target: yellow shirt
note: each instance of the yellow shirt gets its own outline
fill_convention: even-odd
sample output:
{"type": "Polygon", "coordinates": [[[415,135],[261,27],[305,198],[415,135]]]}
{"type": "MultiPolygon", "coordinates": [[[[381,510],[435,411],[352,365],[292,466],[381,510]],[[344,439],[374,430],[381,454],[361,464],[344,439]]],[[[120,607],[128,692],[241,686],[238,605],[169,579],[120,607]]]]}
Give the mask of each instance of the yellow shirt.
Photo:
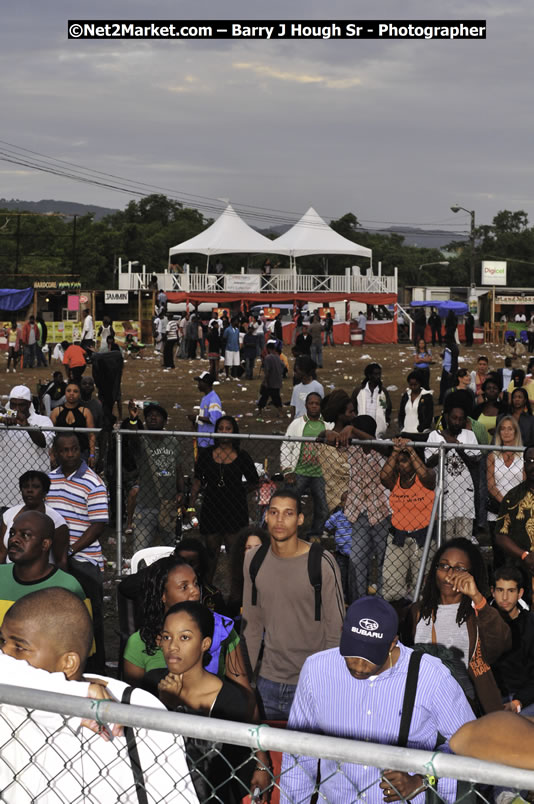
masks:
{"type": "MultiPolygon", "coordinates": [[[[527,392],[530,401],[534,403],[534,381],[531,380],[522,386],[527,392]]],[[[516,387],[513,382],[510,382],[507,388],[507,391],[509,395],[514,391],[516,387]]]]}

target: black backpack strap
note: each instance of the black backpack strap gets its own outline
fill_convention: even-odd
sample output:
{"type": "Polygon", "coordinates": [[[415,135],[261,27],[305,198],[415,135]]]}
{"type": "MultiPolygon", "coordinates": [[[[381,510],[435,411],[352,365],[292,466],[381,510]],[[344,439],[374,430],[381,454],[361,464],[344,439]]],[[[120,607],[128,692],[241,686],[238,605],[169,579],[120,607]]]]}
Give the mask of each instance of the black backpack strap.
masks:
{"type": "Polygon", "coordinates": [[[315,592],[315,621],[320,621],[321,617],[321,599],[322,577],[322,557],[324,551],[322,545],[318,542],[312,542],[308,555],[308,573],[310,582],[315,592]]]}
{"type": "Polygon", "coordinates": [[[406,682],[399,733],[397,744],[401,747],[406,747],[412,718],[417,688],[419,669],[422,653],[414,650],[410,658],[406,682]]]}
{"type": "Polygon", "coordinates": [[[257,603],[257,590],[255,581],[259,570],[270,548],[270,544],[269,543],[260,546],[255,553],[250,563],[249,570],[250,577],[252,584],[251,602],[254,607],[257,603]]]}
{"type": "MultiPolygon", "coordinates": [[[[137,742],[134,729],[130,727],[124,726],[123,728],[127,746],[128,753],[135,785],[137,797],[139,804],[148,804],[148,799],[145,786],[143,770],[141,765],[137,746],[137,742]]],[[[122,696],[121,703],[128,704],[130,703],[133,690],[131,686],[125,688],[122,696]]]]}

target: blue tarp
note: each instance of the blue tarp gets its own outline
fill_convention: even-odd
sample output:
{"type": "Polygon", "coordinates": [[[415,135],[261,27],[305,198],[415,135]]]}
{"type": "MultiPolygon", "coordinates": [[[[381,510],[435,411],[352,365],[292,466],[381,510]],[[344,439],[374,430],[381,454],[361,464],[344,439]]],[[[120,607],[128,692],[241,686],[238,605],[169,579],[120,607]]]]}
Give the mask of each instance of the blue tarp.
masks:
{"type": "Polygon", "coordinates": [[[436,308],[440,315],[444,315],[451,310],[459,315],[465,315],[468,311],[468,305],[464,302],[449,300],[445,301],[413,301],[410,303],[410,307],[422,307],[427,306],[436,308]]]}
{"type": "Polygon", "coordinates": [[[20,290],[12,289],[0,289],[0,310],[7,311],[17,311],[28,306],[32,302],[34,293],[33,287],[20,290]]]}

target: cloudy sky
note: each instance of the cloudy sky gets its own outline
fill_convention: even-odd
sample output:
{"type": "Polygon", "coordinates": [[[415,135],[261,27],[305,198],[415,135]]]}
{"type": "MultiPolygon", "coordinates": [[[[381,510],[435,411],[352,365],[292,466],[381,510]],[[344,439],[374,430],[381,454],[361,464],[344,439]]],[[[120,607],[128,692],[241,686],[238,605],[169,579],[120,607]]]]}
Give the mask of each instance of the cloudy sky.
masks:
{"type": "MultiPolygon", "coordinates": [[[[124,187],[127,180],[146,183],[147,193],[163,187],[173,198],[192,202],[201,195],[204,213],[215,215],[222,199],[230,199],[238,210],[254,205],[265,219],[248,220],[261,226],[282,220],[293,221],[311,205],[328,220],[352,210],[366,226],[394,223],[431,224],[459,231],[468,230],[468,215],[449,211],[452,203],[476,210],[477,223],[488,223],[499,209],[525,209],[534,224],[533,13],[531,0],[423,2],[419,0],[369,2],[274,0],[255,14],[243,0],[230,0],[218,6],[218,20],[260,19],[268,7],[269,20],[317,20],[398,19],[402,8],[402,19],[487,19],[488,31],[486,41],[151,41],[79,41],[66,39],[67,19],[211,20],[213,12],[207,2],[116,0],[74,4],[59,0],[42,5],[25,0],[7,5],[2,12],[2,148],[14,146],[122,178],[110,182],[124,187]]],[[[0,196],[28,200],[54,198],[122,208],[134,194],[88,185],[0,160],[0,196]]]]}

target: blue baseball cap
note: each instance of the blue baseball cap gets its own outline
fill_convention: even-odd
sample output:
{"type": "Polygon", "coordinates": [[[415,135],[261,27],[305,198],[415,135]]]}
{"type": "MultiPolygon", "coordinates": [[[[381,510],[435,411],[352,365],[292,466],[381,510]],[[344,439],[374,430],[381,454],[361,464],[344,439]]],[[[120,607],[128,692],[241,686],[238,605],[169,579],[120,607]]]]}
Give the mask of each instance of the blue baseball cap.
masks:
{"type": "Polygon", "coordinates": [[[343,657],[360,658],[380,666],[384,664],[388,655],[391,644],[398,632],[399,621],[396,611],[388,602],[377,596],[365,596],[352,603],[347,610],[343,625],[339,649],[343,657]]]}

